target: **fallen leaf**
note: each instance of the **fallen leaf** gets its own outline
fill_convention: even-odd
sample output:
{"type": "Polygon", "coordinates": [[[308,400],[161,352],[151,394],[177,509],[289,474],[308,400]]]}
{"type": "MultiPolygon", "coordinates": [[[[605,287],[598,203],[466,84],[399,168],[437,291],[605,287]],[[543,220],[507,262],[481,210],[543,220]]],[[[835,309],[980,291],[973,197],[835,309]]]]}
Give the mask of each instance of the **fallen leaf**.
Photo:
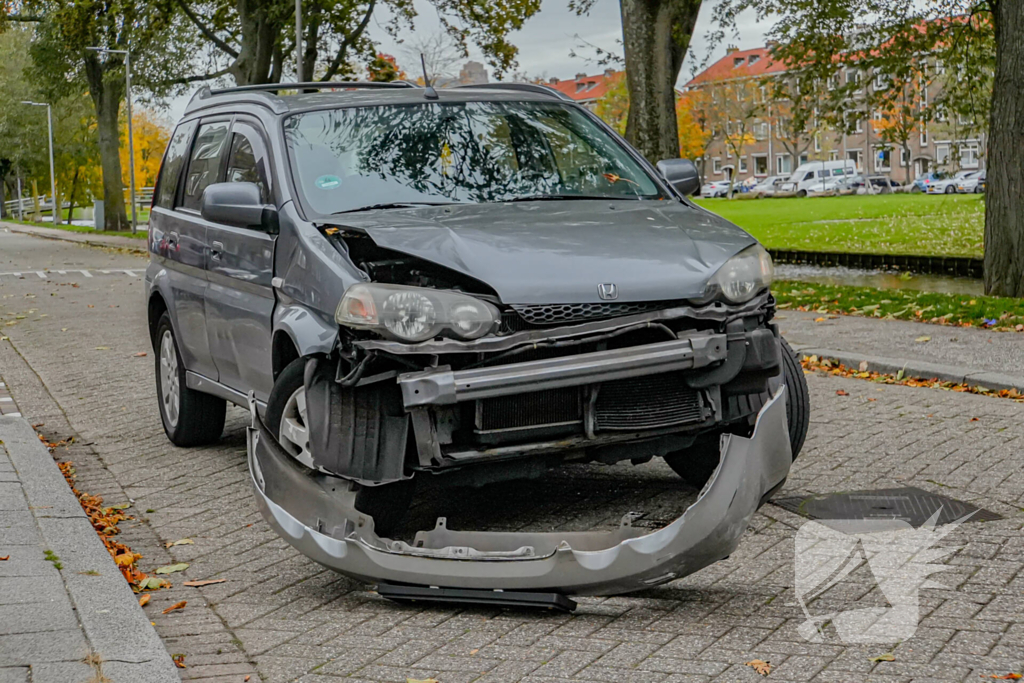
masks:
{"type": "Polygon", "coordinates": [[[470,655],[475,655],[478,651],[479,653],[479,649],[474,649],[470,651],[470,655]]]}
{"type": "Polygon", "coordinates": [[[814,322],[822,322],[826,320],[827,319],[823,317],[819,317],[815,319],[814,318],[814,322]]]}
{"type": "Polygon", "coordinates": [[[194,544],[194,541],[191,539],[186,538],[173,541],[169,541],[165,543],[165,548],[169,548],[173,546],[190,544],[194,544]]]}
{"type": "Polygon", "coordinates": [[[187,563],[176,563],[178,564],[169,565],[158,568],[155,571],[156,574],[168,574],[172,573],[186,570],[190,565],[187,563]]]}
{"type": "Polygon", "coordinates": [[[890,662],[895,661],[895,656],[891,653],[886,653],[869,659],[874,662],[890,662]]]}
{"type": "Polygon", "coordinates": [[[228,581],[225,579],[218,579],[214,580],[207,580],[187,581],[183,583],[184,586],[193,587],[200,587],[213,584],[217,584],[222,583],[228,581]]]}
{"type": "Polygon", "coordinates": [[[5,561],[9,560],[10,556],[8,555],[4,555],[6,556],[0,556],[0,561],[5,561]]]}
{"type": "Polygon", "coordinates": [[[140,590],[155,590],[163,588],[170,588],[171,586],[170,582],[165,579],[154,577],[148,577],[141,580],[138,585],[140,590]]]}
{"type": "Polygon", "coordinates": [[[187,601],[180,601],[163,610],[162,614],[167,614],[173,611],[179,610],[183,610],[187,605],[187,601]]]}
{"type": "Polygon", "coordinates": [[[972,417],[970,420],[970,422],[975,422],[980,421],[980,419],[976,417],[972,417]]]}
{"type": "Polygon", "coordinates": [[[247,683],[250,680],[251,676],[247,674],[243,680],[243,683],[247,683]]]}
{"type": "Polygon", "coordinates": [[[134,357],[146,357],[148,353],[144,352],[139,352],[134,354],[134,357]]]}
{"type": "Polygon", "coordinates": [[[931,340],[931,336],[920,336],[915,339],[915,342],[919,343],[923,343],[927,342],[931,340]]]}
{"type": "Polygon", "coordinates": [[[406,683],[438,683],[440,682],[433,678],[427,679],[417,679],[407,678],[406,683]]]}
{"type": "Polygon", "coordinates": [[[1006,673],[1008,674],[999,675],[993,674],[989,676],[989,678],[1003,680],[1021,680],[1024,676],[1020,673],[1006,673]]]}
{"type": "Polygon", "coordinates": [[[184,660],[186,656],[185,654],[172,654],[172,660],[177,668],[186,668],[186,665],[184,664],[184,660]]]}
{"type": "Polygon", "coordinates": [[[104,346],[99,346],[94,348],[96,349],[94,350],[110,350],[110,347],[104,346]]]}
{"type": "Polygon", "coordinates": [[[836,391],[836,395],[839,396],[846,396],[850,395],[844,390],[841,389],[836,391]]]}
{"type": "Polygon", "coordinates": [[[143,594],[139,599],[139,606],[142,607],[146,605],[151,599],[151,594],[143,594]]]}
{"type": "Polygon", "coordinates": [[[109,510],[123,510],[131,507],[131,502],[126,502],[113,505],[107,506],[109,510]]]}
{"type": "Polygon", "coordinates": [[[746,663],[746,665],[752,667],[755,672],[763,676],[768,676],[771,671],[771,663],[763,660],[756,659],[746,663]]]}
{"type": "Polygon", "coordinates": [[[862,372],[867,372],[869,367],[869,365],[868,361],[864,360],[859,365],[859,371],[862,372]]]}
{"type": "Polygon", "coordinates": [[[1015,330],[1019,332],[1024,332],[1024,324],[1018,324],[1015,326],[1015,330]]]}

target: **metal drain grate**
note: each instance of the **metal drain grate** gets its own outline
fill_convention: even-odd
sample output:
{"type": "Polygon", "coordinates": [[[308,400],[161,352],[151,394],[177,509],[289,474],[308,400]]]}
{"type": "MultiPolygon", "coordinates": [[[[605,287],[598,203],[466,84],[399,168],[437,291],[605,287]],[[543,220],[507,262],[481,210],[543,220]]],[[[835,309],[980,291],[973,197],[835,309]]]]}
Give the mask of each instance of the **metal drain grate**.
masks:
{"type": "Polygon", "coordinates": [[[774,504],[797,514],[813,519],[900,519],[915,527],[920,527],[937,511],[941,510],[937,521],[939,525],[951,523],[969,514],[974,513],[967,521],[989,521],[1002,519],[1001,515],[961,501],[913,487],[848,492],[802,498],[791,497],[772,500],[774,504]]]}

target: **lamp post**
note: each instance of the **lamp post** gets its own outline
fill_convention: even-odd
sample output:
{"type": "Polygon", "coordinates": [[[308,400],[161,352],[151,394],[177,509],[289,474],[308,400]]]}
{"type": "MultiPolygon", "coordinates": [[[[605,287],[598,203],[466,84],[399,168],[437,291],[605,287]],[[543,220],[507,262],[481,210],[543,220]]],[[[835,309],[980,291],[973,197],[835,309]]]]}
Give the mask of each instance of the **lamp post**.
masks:
{"type": "Polygon", "coordinates": [[[130,179],[131,217],[131,232],[135,233],[137,229],[136,186],[133,135],[132,110],[131,85],[130,51],[97,47],[87,47],[86,49],[106,54],[124,54],[125,60],[126,94],[127,108],[130,179]]]}
{"type": "Polygon", "coordinates": [[[295,49],[296,69],[297,67],[296,82],[302,82],[303,78],[302,41],[302,29],[301,0],[295,0],[296,45],[295,49]]]}
{"type": "Polygon", "coordinates": [[[49,160],[52,204],[53,202],[52,221],[54,225],[60,224],[59,213],[61,209],[58,205],[58,199],[56,191],[54,167],[53,135],[52,120],[52,110],[49,103],[40,103],[29,101],[22,101],[21,104],[32,106],[45,106],[47,109],[47,114],[49,138],[49,160]]]}

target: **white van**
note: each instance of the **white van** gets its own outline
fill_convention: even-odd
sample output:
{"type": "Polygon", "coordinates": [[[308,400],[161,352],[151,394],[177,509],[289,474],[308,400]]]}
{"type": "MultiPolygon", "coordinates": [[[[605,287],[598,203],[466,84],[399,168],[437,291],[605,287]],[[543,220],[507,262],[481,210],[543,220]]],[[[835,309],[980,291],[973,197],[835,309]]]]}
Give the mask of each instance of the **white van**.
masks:
{"type": "Polygon", "coordinates": [[[779,189],[779,193],[805,197],[811,194],[819,194],[835,189],[838,182],[857,173],[855,161],[848,159],[833,161],[818,161],[810,162],[800,165],[779,189]]]}

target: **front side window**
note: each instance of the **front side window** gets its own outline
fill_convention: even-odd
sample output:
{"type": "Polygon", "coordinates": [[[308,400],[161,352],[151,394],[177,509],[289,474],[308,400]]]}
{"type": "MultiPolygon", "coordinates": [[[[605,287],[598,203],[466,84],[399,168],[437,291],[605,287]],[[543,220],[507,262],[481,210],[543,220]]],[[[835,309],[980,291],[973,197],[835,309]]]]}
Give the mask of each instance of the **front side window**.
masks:
{"type": "Polygon", "coordinates": [[[169,209],[173,207],[178,185],[179,178],[196,125],[196,121],[189,121],[181,124],[176,128],[169,143],[159,175],[155,192],[155,205],[161,207],[169,209]]]}
{"type": "Polygon", "coordinates": [[[210,184],[217,182],[228,135],[228,121],[203,124],[200,128],[193,148],[186,179],[182,204],[184,208],[199,211],[203,192],[210,184]]]}
{"type": "Polygon", "coordinates": [[[342,108],[295,114],[284,121],[286,141],[295,180],[308,206],[317,214],[330,215],[386,203],[481,203],[542,198],[597,198],[620,199],[663,198],[657,184],[617,142],[581,111],[560,104],[536,102],[466,102],[342,108]]]}
{"type": "Polygon", "coordinates": [[[248,182],[256,184],[260,190],[261,198],[264,203],[270,203],[270,188],[267,156],[262,138],[253,127],[246,123],[236,123],[233,129],[231,146],[229,154],[225,182],[248,182]]]}

